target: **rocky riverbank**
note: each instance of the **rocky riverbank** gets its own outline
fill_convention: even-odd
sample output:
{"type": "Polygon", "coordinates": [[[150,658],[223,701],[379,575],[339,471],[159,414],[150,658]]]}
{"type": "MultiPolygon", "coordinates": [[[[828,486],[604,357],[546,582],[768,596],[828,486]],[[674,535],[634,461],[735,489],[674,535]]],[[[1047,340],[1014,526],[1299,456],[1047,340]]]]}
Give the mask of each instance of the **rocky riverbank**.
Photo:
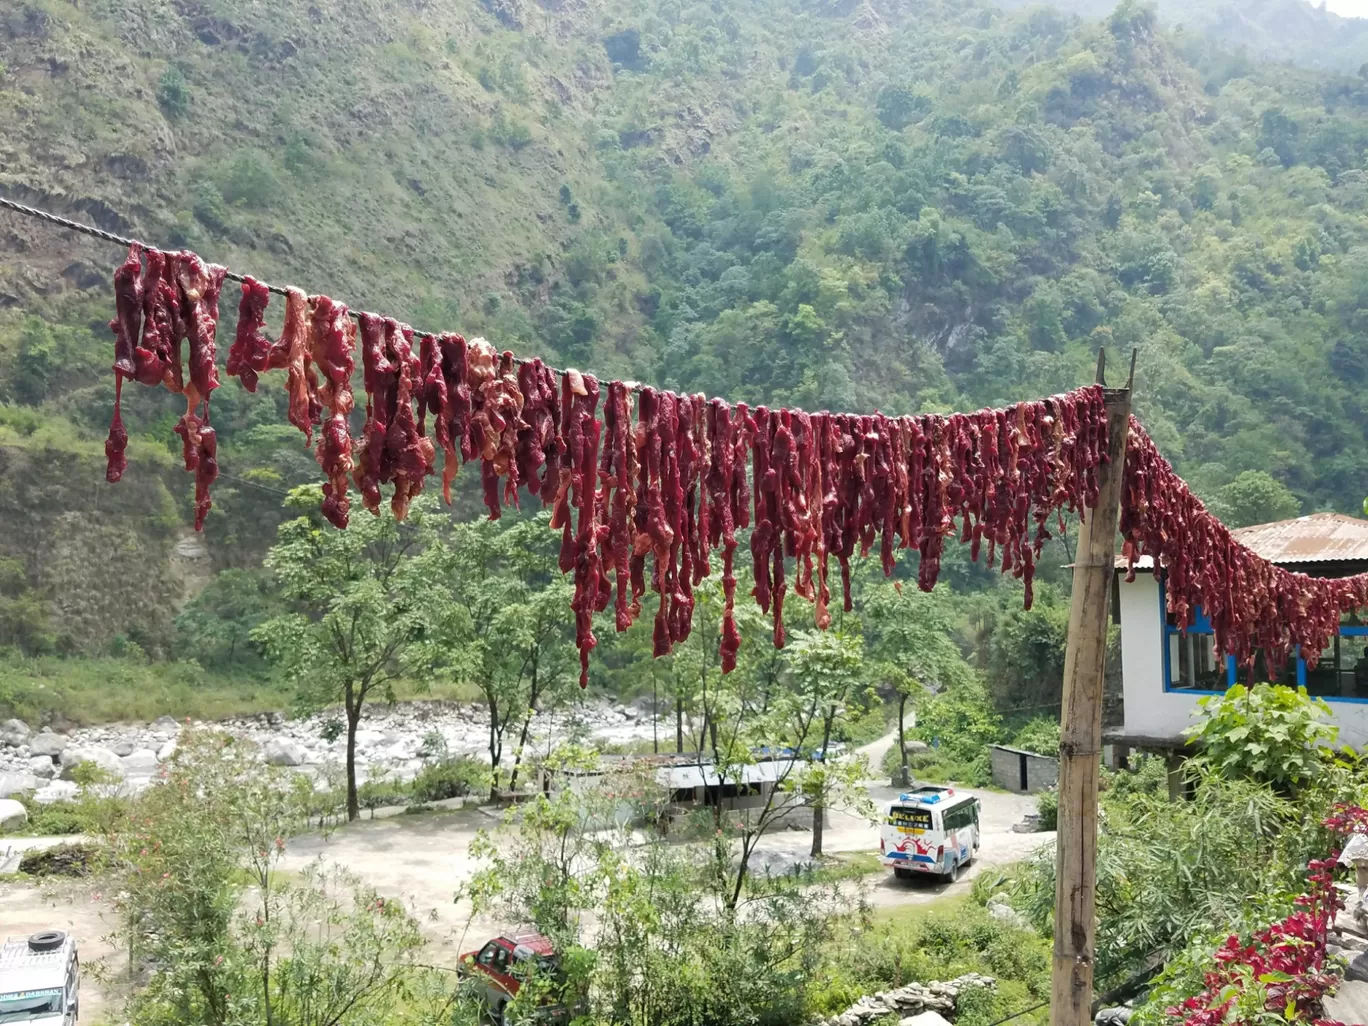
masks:
{"type": "MultiPolygon", "coordinates": [[[[31,790],[40,802],[73,797],[78,787],[71,779],[76,766],[90,762],[123,781],[132,793],[146,786],[162,763],[171,756],[185,723],[165,716],[151,723],[116,723],[67,731],[35,730],[21,720],[0,723],[0,797],[31,790]]],[[[442,748],[452,756],[488,757],[489,715],[482,705],[448,702],[418,701],[367,707],[357,734],[357,754],[362,780],[380,776],[409,780],[421,769],[423,756],[442,748]]],[[[257,744],[264,759],[321,778],[344,764],[345,740],[336,712],[294,719],[273,713],[196,724],[226,731],[257,744]]],[[[605,745],[634,745],[653,737],[650,699],[627,705],[588,700],[533,718],[530,744],[535,752],[544,752],[553,742],[574,739],[605,745]]],[[[521,724],[510,727],[504,741],[504,760],[511,762],[521,724]]],[[[663,741],[672,742],[673,721],[659,724],[663,741]]]]}

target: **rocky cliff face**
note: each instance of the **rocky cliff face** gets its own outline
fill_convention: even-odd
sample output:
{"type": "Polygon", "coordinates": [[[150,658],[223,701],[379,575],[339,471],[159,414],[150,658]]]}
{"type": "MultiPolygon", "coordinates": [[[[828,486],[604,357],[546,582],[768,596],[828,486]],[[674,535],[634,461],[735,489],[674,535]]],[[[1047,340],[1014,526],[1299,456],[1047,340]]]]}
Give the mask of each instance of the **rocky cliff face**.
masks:
{"type": "Polygon", "coordinates": [[[152,647],[162,644],[177,609],[199,585],[207,571],[207,554],[197,539],[185,544],[181,518],[163,477],[173,469],[148,457],[135,462],[117,487],[105,482],[102,454],[45,447],[0,446],[0,557],[21,561],[30,588],[47,600],[53,630],[70,645],[80,649],[102,646],[118,633],[152,647]]]}

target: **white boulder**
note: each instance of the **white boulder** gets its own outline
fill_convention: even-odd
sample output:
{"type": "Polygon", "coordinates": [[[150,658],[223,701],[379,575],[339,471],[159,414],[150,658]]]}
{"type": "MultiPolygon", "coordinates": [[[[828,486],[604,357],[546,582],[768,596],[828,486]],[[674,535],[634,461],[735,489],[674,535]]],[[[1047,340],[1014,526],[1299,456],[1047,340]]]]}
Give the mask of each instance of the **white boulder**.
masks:
{"type": "Polygon", "coordinates": [[[33,732],[24,721],[17,719],[9,719],[0,724],[0,745],[15,747],[25,743],[33,732]]]}
{"type": "Polygon", "coordinates": [[[900,1020],[899,1026],[951,1026],[948,1020],[935,1011],[926,1011],[900,1020]]]}
{"type": "Polygon", "coordinates": [[[282,766],[300,766],[308,760],[308,752],[303,746],[289,739],[277,737],[267,741],[263,747],[263,753],[268,764],[282,766]]]}
{"type": "Polygon", "coordinates": [[[53,760],[50,756],[31,756],[28,761],[29,772],[42,779],[49,779],[56,775],[57,767],[53,760]]]}
{"type": "Polygon", "coordinates": [[[120,741],[111,746],[111,750],[116,756],[125,757],[132,754],[135,750],[135,746],[132,742],[126,741],[120,741]]]}
{"type": "Polygon", "coordinates": [[[27,811],[23,804],[13,799],[0,799],[0,829],[11,830],[24,826],[28,820],[27,811]]]}
{"type": "Polygon", "coordinates": [[[156,757],[159,762],[165,762],[171,759],[178,747],[178,742],[176,738],[172,738],[160,746],[156,753],[156,757]]]}
{"type": "Polygon", "coordinates": [[[179,732],[180,724],[175,718],[168,715],[163,715],[150,725],[151,729],[159,733],[169,733],[174,734],[179,732]]]}
{"type": "Polygon", "coordinates": [[[52,780],[36,792],[33,797],[35,801],[41,804],[49,804],[59,801],[70,800],[76,797],[80,789],[75,783],[65,780],[52,780]]]}
{"type": "Polygon", "coordinates": [[[69,741],[67,737],[53,733],[49,730],[43,730],[29,738],[28,743],[30,754],[36,756],[56,756],[61,754],[68,745],[69,741]]]}
{"type": "Polygon", "coordinates": [[[38,786],[38,778],[30,773],[20,772],[18,773],[0,773],[0,799],[7,799],[13,795],[36,790],[38,786]]]}
{"type": "Polygon", "coordinates": [[[122,757],[121,761],[127,774],[134,775],[148,776],[156,772],[159,764],[157,754],[149,749],[138,749],[122,757]]]}
{"type": "Polygon", "coordinates": [[[62,754],[62,766],[61,777],[65,780],[70,780],[75,769],[80,765],[91,764],[121,781],[125,776],[126,771],[122,760],[109,749],[96,746],[77,746],[67,748],[62,754]]]}

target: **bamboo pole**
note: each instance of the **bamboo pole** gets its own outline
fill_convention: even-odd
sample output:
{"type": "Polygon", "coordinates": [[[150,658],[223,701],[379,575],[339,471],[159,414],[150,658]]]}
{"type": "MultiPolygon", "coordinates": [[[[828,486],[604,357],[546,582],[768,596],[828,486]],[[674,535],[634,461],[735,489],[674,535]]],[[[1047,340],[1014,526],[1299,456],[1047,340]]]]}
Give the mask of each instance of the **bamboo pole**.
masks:
{"type": "MultiPolygon", "coordinates": [[[[1073,583],[1065,662],[1061,730],[1053,958],[1050,1026],[1087,1026],[1091,1021],[1095,935],[1097,811],[1107,630],[1121,490],[1135,360],[1133,352],[1128,386],[1106,393],[1110,462],[1099,468],[1099,502],[1080,529],[1073,571],[1073,583]]],[[[1105,352],[1099,352],[1097,382],[1104,384],[1105,352]]]]}

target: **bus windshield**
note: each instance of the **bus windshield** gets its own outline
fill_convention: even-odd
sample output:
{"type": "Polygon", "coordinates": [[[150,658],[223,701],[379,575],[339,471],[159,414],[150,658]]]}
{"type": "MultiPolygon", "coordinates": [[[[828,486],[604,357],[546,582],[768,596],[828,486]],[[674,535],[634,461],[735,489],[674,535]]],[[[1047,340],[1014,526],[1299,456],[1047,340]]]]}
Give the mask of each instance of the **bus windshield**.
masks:
{"type": "Polygon", "coordinates": [[[62,1013],[62,999],[63,991],[59,988],[14,992],[0,995],[0,1023],[18,1023],[62,1013]]]}

